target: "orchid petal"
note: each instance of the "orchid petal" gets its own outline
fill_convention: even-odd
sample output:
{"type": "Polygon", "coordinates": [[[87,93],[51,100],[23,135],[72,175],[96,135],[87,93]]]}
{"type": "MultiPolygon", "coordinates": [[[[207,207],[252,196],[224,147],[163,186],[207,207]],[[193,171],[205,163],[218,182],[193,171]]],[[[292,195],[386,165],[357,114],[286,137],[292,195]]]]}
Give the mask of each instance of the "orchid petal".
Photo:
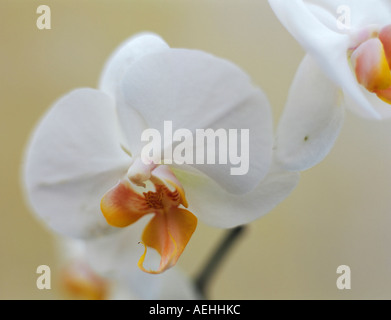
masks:
{"type": "Polygon", "coordinates": [[[87,237],[111,230],[100,211],[99,205],[101,197],[111,187],[124,175],[130,163],[130,159],[123,151],[119,143],[120,137],[116,116],[113,110],[113,101],[105,94],[93,89],[78,89],[61,98],[42,119],[36,128],[27,150],[24,168],[24,173],[27,195],[34,211],[54,229],[63,234],[80,237],[87,237]]]}
{"type": "Polygon", "coordinates": [[[155,274],[161,273],[169,268],[174,266],[182,253],[195,230],[197,225],[197,218],[189,211],[181,208],[173,207],[171,209],[165,210],[164,214],[158,213],[154,216],[146,227],[143,233],[142,240],[146,250],[138,262],[139,268],[148,273],[155,274]],[[143,265],[147,251],[147,247],[153,248],[162,256],[158,270],[146,270],[143,265]]]}
{"type": "Polygon", "coordinates": [[[380,99],[389,104],[391,104],[391,87],[385,90],[381,90],[377,92],[377,95],[380,99]]]}
{"type": "MultiPolygon", "coordinates": [[[[381,119],[387,119],[391,118],[391,111],[390,102],[387,101],[387,90],[380,91],[376,93],[372,93],[368,91],[363,87],[361,89],[366,98],[371,104],[374,109],[381,117],[381,119]]],[[[350,94],[344,93],[344,104],[346,107],[346,109],[352,110],[356,110],[357,105],[355,100],[348,95],[350,94]]]]}
{"type": "Polygon", "coordinates": [[[169,47],[162,38],[155,34],[151,33],[142,33],[132,37],[121,44],[108,60],[105,65],[102,72],[99,85],[99,89],[111,96],[115,100],[117,109],[126,111],[119,111],[119,117],[125,117],[128,121],[121,127],[127,140],[124,144],[129,153],[136,155],[140,152],[141,148],[140,136],[145,127],[145,123],[138,113],[133,108],[121,108],[118,106],[125,104],[123,94],[120,87],[120,83],[128,67],[146,55],[168,49],[169,47]]]}
{"type": "Polygon", "coordinates": [[[309,168],[320,162],[329,153],[337,138],[343,123],[344,115],[344,109],[341,105],[339,90],[323,73],[311,57],[307,55],[302,62],[297,72],[294,80],[291,86],[286,105],[277,129],[276,146],[277,161],[281,163],[286,170],[297,171],[301,171],[309,168]]]}
{"type": "MultiPolygon", "coordinates": [[[[249,165],[248,172],[241,175],[231,175],[231,164],[207,164],[193,165],[217,181],[220,186],[233,193],[244,193],[253,189],[266,174],[270,166],[272,143],[272,118],[269,104],[264,94],[252,85],[247,75],[241,70],[229,62],[199,51],[180,49],[172,49],[156,54],[151,54],[141,59],[129,68],[124,78],[123,85],[127,105],[119,105],[119,113],[125,115],[126,111],[121,111],[124,107],[136,109],[143,117],[149,128],[157,129],[163,138],[164,132],[164,120],[172,121],[172,132],[183,128],[189,130],[195,138],[197,129],[225,130],[232,129],[248,129],[250,133],[249,156],[249,165]]],[[[121,117],[122,126],[126,125],[127,117],[121,117]]],[[[196,155],[196,143],[192,147],[196,155]]],[[[169,145],[174,148],[178,143],[169,145]]]]}
{"type": "MultiPolygon", "coordinates": [[[[126,289],[131,291],[136,298],[141,299],[196,299],[197,295],[191,282],[176,267],[168,270],[158,276],[147,273],[142,271],[137,267],[137,263],[143,251],[143,247],[139,242],[141,238],[143,228],[149,217],[144,217],[134,224],[115,233],[102,237],[88,240],[86,247],[86,258],[95,271],[110,279],[120,282],[126,289]]],[[[153,265],[158,264],[160,260],[157,253],[156,256],[149,252],[148,263],[153,265]]]]}
{"type": "Polygon", "coordinates": [[[218,186],[216,182],[204,174],[193,168],[182,169],[173,169],[175,174],[181,182],[187,192],[187,196],[189,204],[189,209],[203,222],[212,226],[220,228],[230,228],[249,223],[268,213],[287,197],[297,185],[299,181],[299,173],[295,172],[287,172],[274,163],[271,168],[268,174],[253,191],[243,195],[238,195],[230,194],[218,186]]]}
{"type": "Polygon", "coordinates": [[[135,223],[125,228],[121,228],[118,232],[109,234],[103,237],[99,237],[88,239],[85,242],[86,249],[85,252],[85,256],[89,264],[99,273],[106,277],[110,275],[120,273],[123,269],[128,271],[132,274],[139,270],[138,274],[143,274],[137,266],[137,262],[143,251],[143,247],[139,244],[144,226],[149,221],[150,217],[146,216],[135,223]]]}
{"type": "Polygon", "coordinates": [[[93,271],[84,261],[73,261],[63,268],[61,280],[62,284],[67,292],[71,294],[72,298],[76,298],[86,300],[103,300],[107,298],[109,286],[107,281],[95,273],[93,271]]]}
{"type": "Polygon", "coordinates": [[[169,47],[161,37],[152,33],[141,33],[130,38],[123,42],[112,54],[107,61],[103,69],[99,83],[99,89],[115,99],[119,94],[119,84],[123,77],[126,68],[144,56],[148,54],[168,49],[169,47]]]}
{"type": "Polygon", "coordinates": [[[167,271],[163,274],[159,276],[162,278],[162,288],[161,292],[158,297],[159,299],[172,300],[198,300],[203,299],[195,287],[192,281],[178,268],[173,268],[167,271]]]}
{"type": "Polygon", "coordinates": [[[386,27],[382,28],[379,34],[379,38],[383,45],[386,57],[390,68],[391,68],[391,25],[387,25],[386,27]]]}
{"type": "MultiPolygon", "coordinates": [[[[391,8],[391,3],[387,0],[358,1],[356,0],[318,0],[314,1],[310,0],[301,0],[308,6],[316,6],[327,12],[332,16],[334,16],[334,25],[336,26],[338,17],[345,12],[341,9],[349,10],[350,19],[350,29],[359,29],[364,26],[374,24],[383,25],[390,22],[391,8]]],[[[343,32],[343,30],[339,30],[339,32],[343,32]]]]}
{"type": "MultiPolygon", "coordinates": [[[[133,292],[136,297],[143,299],[153,299],[157,297],[161,291],[162,279],[158,277],[145,273],[138,268],[137,263],[143,251],[143,247],[139,242],[141,238],[143,228],[148,221],[148,216],[142,218],[137,222],[114,233],[105,236],[86,240],[86,260],[96,272],[107,278],[122,282],[128,289],[133,292]]],[[[149,260],[152,263],[159,263],[159,257],[150,255],[149,260]]]]}
{"type": "MultiPolygon", "coordinates": [[[[355,108],[354,112],[364,117],[378,119],[381,117],[374,109],[361,90],[354,74],[350,68],[347,56],[350,40],[348,34],[335,31],[322,22],[322,17],[317,16],[315,11],[302,0],[269,0],[270,5],[277,16],[285,27],[308,53],[312,56],[326,75],[355,100],[355,108]]],[[[359,2],[357,1],[351,4],[352,8],[359,2]]],[[[327,7],[326,1],[322,1],[323,6],[327,7]]],[[[390,7],[384,2],[382,2],[387,9],[390,7]]],[[[341,6],[346,3],[340,3],[341,6]]]]}

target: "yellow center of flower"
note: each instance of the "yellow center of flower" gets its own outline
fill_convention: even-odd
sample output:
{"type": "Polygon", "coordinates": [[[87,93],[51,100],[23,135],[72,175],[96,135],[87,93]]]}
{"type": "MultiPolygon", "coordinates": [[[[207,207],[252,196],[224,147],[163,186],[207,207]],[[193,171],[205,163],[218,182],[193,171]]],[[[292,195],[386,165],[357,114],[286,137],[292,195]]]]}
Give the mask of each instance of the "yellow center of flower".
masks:
{"type": "Polygon", "coordinates": [[[387,103],[391,104],[391,24],[378,31],[370,31],[366,30],[362,31],[358,37],[359,41],[349,52],[350,58],[356,75],[357,81],[369,91],[376,94],[381,99],[387,103]]]}
{"type": "Polygon", "coordinates": [[[144,230],[141,243],[145,246],[145,250],[138,263],[141,270],[150,273],[160,273],[175,265],[195,230],[197,223],[196,217],[189,211],[179,206],[188,207],[183,188],[171,170],[165,165],[156,166],[142,165],[140,161],[136,161],[133,168],[129,169],[127,177],[123,179],[114,187],[105,194],[101,202],[101,211],[109,224],[116,227],[125,227],[132,224],[142,217],[148,214],[155,214],[144,230]],[[143,266],[148,246],[160,253],[161,259],[158,271],[146,270],[143,266]],[[137,186],[146,188],[147,184],[152,185],[155,190],[149,190],[141,193],[137,192],[137,186]]]}
{"type": "Polygon", "coordinates": [[[148,191],[147,193],[143,193],[145,198],[145,200],[148,206],[153,209],[163,209],[163,204],[162,199],[163,195],[162,192],[156,192],[148,191]]]}

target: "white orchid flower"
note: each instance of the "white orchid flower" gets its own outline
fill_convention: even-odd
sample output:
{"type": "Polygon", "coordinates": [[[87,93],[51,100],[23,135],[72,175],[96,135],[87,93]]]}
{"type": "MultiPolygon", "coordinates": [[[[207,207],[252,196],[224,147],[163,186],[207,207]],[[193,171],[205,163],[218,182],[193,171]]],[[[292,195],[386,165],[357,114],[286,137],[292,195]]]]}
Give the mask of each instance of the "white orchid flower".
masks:
{"type": "Polygon", "coordinates": [[[264,94],[252,84],[248,76],[232,63],[200,51],[170,48],[160,37],[152,34],[142,34],[128,40],[110,57],[103,71],[98,90],[85,88],[75,90],[58,100],[43,118],[35,129],[27,150],[24,173],[27,195],[33,209],[51,228],[64,235],[81,238],[93,238],[119,231],[147,215],[153,214],[140,239],[146,249],[139,262],[139,267],[146,272],[160,273],[175,265],[196,227],[198,218],[216,227],[228,228],[247,223],[268,212],[288,195],[297,184],[298,174],[281,171],[272,161],[273,132],[270,106],[264,94]],[[185,128],[191,132],[201,129],[249,129],[249,167],[246,175],[231,175],[229,165],[171,165],[145,162],[141,157],[144,145],[140,138],[145,129],[156,128],[162,132],[163,120],[172,121],[174,129],[185,128]],[[146,270],[143,265],[147,247],[155,249],[162,256],[157,270],[146,270]]]}
{"type": "Polygon", "coordinates": [[[58,263],[59,274],[56,282],[64,293],[72,299],[95,300],[106,300],[112,293],[112,283],[100,275],[90,266],[85,257],[85,245],[84,241],[71,238],[57,237],[55,239],[56,248],[55,252],[57,257],[58,263]]]}
{"type": "Polygon", "coordinates": [[[57,252],[58,254],[61,274],[59,283],[70,298],[93,300],[136,300],[140,299],[188,300],[198,299],[199,295],[191,282],[178,268],[166,272],[159,277],[144,273],[136,266],[138,249],[137,239],[141,231],[133,228],[132,232],[123,231],[109,236],[87,241],[77,239],[61,237],[58,241],[57,252]]]}
{"type": "Polygon", "coordinates": [[[382,119],[391,117],[391,0],[368,0],[364,1],[350,0],[269,0],[270,5],[281,22],[306,51],[307,53],[298,70],[290,90],[286,106],[277,131],[277,158],[288,170],[304,170],[318,163],[328,154],[336,140],[343,122],[345,107],[359,116],[374,119],[382,119]]]}

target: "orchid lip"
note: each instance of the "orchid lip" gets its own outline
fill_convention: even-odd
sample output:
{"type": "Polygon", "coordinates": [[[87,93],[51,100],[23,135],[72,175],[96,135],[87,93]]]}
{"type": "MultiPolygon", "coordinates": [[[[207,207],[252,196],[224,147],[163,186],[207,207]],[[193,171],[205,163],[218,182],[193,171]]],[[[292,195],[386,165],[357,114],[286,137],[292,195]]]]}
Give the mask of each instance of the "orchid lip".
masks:
{"type": "Polygon", "coordinates": [[[154,274],[162,272],[175,265],[195,230],[197,223],[197,218],[189,211],[179,206],[187,207],[187,203],[184,190],[172,171],[165,165],[156,166],[152,163],[147,165],[137,158],[129,170],[132,175],[123,179],[114,187],[105,194],[101,202],[101,210],[108,223],[113,226],[122,228],[130,225],[149,213],[154,215],[145,228],[140,242],[145,246],[145,250],[139,261],[138,265],[142,271],[154,274]],[[147,270],[143,265],[148,247],[155,249],[161,255],[161,261],[158,270],[147,270]],[[143,188],[148,185],[152,188],[143,188]]]}

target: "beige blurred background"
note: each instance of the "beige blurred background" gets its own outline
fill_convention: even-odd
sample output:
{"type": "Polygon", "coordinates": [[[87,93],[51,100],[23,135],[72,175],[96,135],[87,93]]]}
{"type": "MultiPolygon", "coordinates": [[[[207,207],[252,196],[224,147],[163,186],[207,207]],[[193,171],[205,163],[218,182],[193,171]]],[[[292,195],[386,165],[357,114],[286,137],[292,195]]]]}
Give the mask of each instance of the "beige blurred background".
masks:
{"type": "MultiPolygon", "coordinates": [[[[20,169],[24,148],[31,131],[42,114],[59,97],[75,87],[95,87],[103,64],[110,53],[126,38],[140,31],[152,31],[158,33],[173,47],[197,48],[231,60],[248,72],[256,84],[262,87],[271,101],[276,121],[281,113],[293,75],[304,53],[277,20],[265,0],[93,0],[89,1],[75,0],[0,0],[0,130],[1,158],[0,201],[1,205],[0,236],[0,299],[63,299],[55,283],[52,290],[38,290],[35,284],[37,278],[36,267],[43,264],[52,266],[52,278],[57,275],[55,252],[52,235],[36,221],[24,201],[21,190],[20,169]],[[37,30],[37,6],[45,4],[52,9],[52,30],[37,30]]],[[[367,122],[347,113],[346,123],[333,151],[320,165],[303,173],[300,183],[290,197],[269,214],[250,225],[246,233],[237,244],[210,285],[210,298],[215,299],[387,299],[391,297],[391,123],[367,122]],[[352,273],[352,289],[341,291],[336,288],[337,267],[344,264],[350,266],[352,273]]],[[[196,274],[223,235],[223,231],[200,224],[178,264],[190,277],[196,274]]]]}

